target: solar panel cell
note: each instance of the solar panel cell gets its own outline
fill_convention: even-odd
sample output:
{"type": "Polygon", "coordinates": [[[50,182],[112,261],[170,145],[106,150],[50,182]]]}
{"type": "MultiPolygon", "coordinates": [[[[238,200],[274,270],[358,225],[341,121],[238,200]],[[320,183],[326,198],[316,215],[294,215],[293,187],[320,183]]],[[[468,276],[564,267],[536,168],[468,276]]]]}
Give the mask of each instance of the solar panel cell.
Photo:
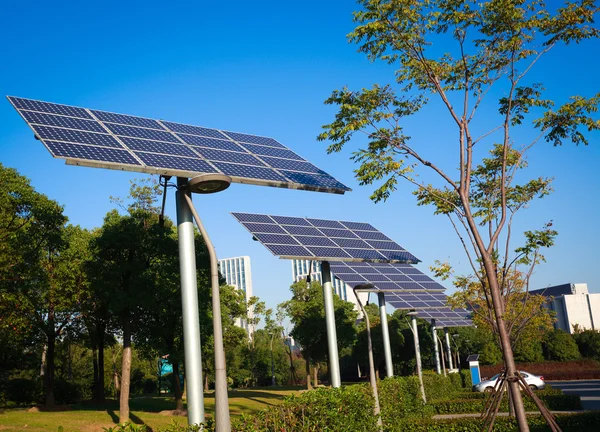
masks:
{"type": "Polygon", "coordinates": [[[339,246],[343,248],[359,248],[363,249],[370,248],[370,245],[361,240],[357,239],[332,238],[333,241],[339,246]]]}
{"type": "Polygon", "coordinates": [[[232,141],[230,141],[212,138],[202,137],[191,135],[181,134],[177,134],[178,138],[179,137],[186,143],[193,146],[203,147],[215,149],[243,152],[245,151],[239,146],[232,141]]]}
{"type": "Polygon", "coordinates": [[[287,232],[293,235],[319,236],[323,235],[317,228],[301,226],[285,225],[284,228],[287,232]]]}
{"type": "Polygon", "coordinates": [[[329,239],[325,237],[300,236],[295,237],[302,245],[309,246],[316,246],[333,247],[338,246],[329,239]]]}
{"type": "Polygon", "coordinates": [[[162,141],[176,143],[181,143],[172,134],[168,132],[131,126],[120,125],[118,124],[106,123],[106,126],[110,131],[119,136],[124,136],[142,138],[159,141],[162,141]]]}
{"type": "Polygon", "coordinates": [[[353,258],[369,260],[376,260],[387,261],[386,257],[377,251],[372,249],[371,250],[367,249],[353,249],[347,248],[343,250],[345,250],[347,254],[353,258]]]}
{"type": "Polygon", "coordinates": [[[270,216],[266,215],[259,214],[241,213],[232,213],[233,216],[241,222],[249,222],[273,224],[273,220],[270,216]]]}
{"type": "Polygon", "coordinates": [[[395,261],[412,262],[416,259],[413,255],[408,252],[403,252],[389,251],[381,250],[380,253],[385,256],[386,260],[395,261]]]}
{"type": "MultiPolygon", "coordinates": [[[[272,219],[276,222],[282,225],[307,226],[310,227],[313,226],[306,220],[302,218],[295,217],[279,216],[271,216],[272,219]]],[[[288,227],[283,227],[286,228],[288,227]]]]}
{"type": "Polygon", "coordinates": [[[355,232],[360,239],[369,240],[370,240],[392,241],[392,240],[380,232],[364,231],[355,230],[355,232]]]}
{"type": "Polygon", "coordinates": [[[307,246],[306,248],[315,256],[319,257],[328,258],[352,258],[341,249],[332,247],[328,248],[329,247],[315,247],[307,246]]]}
{"type": "Polygon", "coordinates": [[[282,177],[274,171],[268,168],[264,168],[253,166],[229,163],[225,162],[211,161],[215,166],[225,174],[229,176],[262,180],[268,180],[280,182],[286,182],[286,179],[282,177]]]}
{"type": "Polygon", "coordinates": [[[347,187],[335,179],[333,177],[315,174],[290,171],[284,170],[280,170],[280,172],[293,182],[311,185],[316,186],[324,186],[332,188],[347,188],[347,187]]]}
{"type": "Polygon", "coordinates": [[[255,166],[265,167],[265,165],[256,158],[248,153],[244,153],[220,150],[211,149],[203,148],[199,148],[197,152],[206,159],[211,160],[225,162],[229,162],[252,165],[255,166]]]}
{"type": "Polygon", "coordinates": [[[299,243],[292,237],[286,235],[270,234],[266,234],[258,233],[254,235],[257,239],[263,243],[275,244],[286,245],[298,245],[299,243]]]}
{"type": "Polygon", "coordinates": [[[285,245],[281,245],[265,244],[265,247],[270,250],[273,254],[278,256],[299,257],[307,258],[315,256],[302,246],[285,245]]]}
{"type": "Polygon", "coordinates": [[[243,147],[251,153],[258,155],[265,156],[270,156],[301,161],[304,161],[304,159],[288,149],[280,148],[267,147],[258,145],[254,145],[245,143],[242,143],[243,147]]]}
{"type": "Polygon", "coordinates": [[[91,110],[94,116],[96,116],[100,121],[140,127],[156,129],[161,130],[165,130],[157,121],[152,119],[134,116],[113,113],[95,110],[91,110]]]}
{"type": "Polygon", "coordinates": [[[307,218],[308,221],[314,226],[319,228],[323,227],[324,228],[328,228],[345,229],[345,227],[338,222],[337,221],[318,219],[307,218]]]}
{"type": "Polygon", "coordinates": [[[265,156],[261,156],[261,159],[266,163],[272,167],[278,169],[297,171],[309,173],[323,174],[327,174],[312,164],[308,162],[286,159],[269,157],[265,156]]]}
{"type": "Polygon", "coordinates": [[[45,143],[53,155],[61,157],[99,161],[139,166],[141,165],[128,151],[111,148],[65,143],[48,140],[45,143]]]}
{"type": "Polygon", "coordinates": [[[106,133],[106,130],[99,123],[95,121],[57,115],[23,110],[21,113],[29,123],[36,124],[62,127],[72,129],[77,129],[87,131],[106,133]]]}
{"type": "Polygon", "coordinates": [[[392,241],[381,241],[367,240],[367,243],[372,247],[376,249],[386,250],[403,251],[405,251],[398,244],[392,241]]]}
{"type": "Polygon", "coordinates": [[[179,132],[184,134],[195,135],[205,137],[209,137],[223,139],[227,139],[227,137],[219,131],[215,129],[201,127],[176,123],[172,122],[162,121],[161,122],[165,127],[174,132],[179,132]]]}
{"type": "Polygon", "coordinates": [[[352,238],[356,239],[357,238],[355,234],[350,231],[346,230],[336,229],[323,228],[319,228],[320,231],[327,237],[329,237],[333,239],[331,240],[335,240],[335,238],[352,238]]]}
{"type": "Polygon", "coordinates": [[[341,223],[349,229],[354,230],[356,230],[379,231],[371,225],[367,223],[349,222],[345,221],[341,221],[341,223]]]}
{"type": "Polygon", "coordinates": [[[147,165],[158,168],[178,170],[192,172],[197,172],[211,173],[218,172],[205,161],[198,159],[176,156],[169,156],[146,152],[134,151],[135,154],[147,165]]]}
{"type": "Polygon", "coordinates": [[[31,125],[35,132],[41,139],[46,140],[62,141],[74,143],[87,144],[109,147],[119,148],[123,148],[121,144],[114,138],[111,135],[60,128],[36,125],[31,125]]]}
{"type": "Polygon", "coordinates": [[[235,141],[246,143],[258,144],[267,146],[285,148],[284,146],[272,138],[258,136],[254,135],[250,135],[241,133],[229,132],[225,131],[225,134],[235,141]]]}
{"type": "Polygon", "coordinates": [[[20,98],[9,96],[8,99],[13,103],[16,108],[24,109],[48,113],[57,114],[87,119],[94,119],[86,110],[82,108],[33,100],[20,98]]]}
{"type": "Polygon", "coordinates": [[[125,137],[120,137],[121,141],[130,149],[156,153],[160,153],[168,155],[177,155],[197,158],[199,156],[188,147],[184,145],[148,140],[125,137]]]}
{"type": "Polygon", "coordinates": [[[254,233],[261,233],[282,234],[286,234],[286,231],[281,228],[281,227],[277,225],[266,224],[250,223],[246,222],[242,224],[250,231],[254,233]]]}

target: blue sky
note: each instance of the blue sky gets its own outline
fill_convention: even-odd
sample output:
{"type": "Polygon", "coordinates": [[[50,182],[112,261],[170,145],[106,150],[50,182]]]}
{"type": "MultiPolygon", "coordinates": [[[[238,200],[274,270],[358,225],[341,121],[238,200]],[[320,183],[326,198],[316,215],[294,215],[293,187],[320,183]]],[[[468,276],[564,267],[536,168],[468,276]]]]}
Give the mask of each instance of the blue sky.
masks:
{"type": "MultiPolygon", "coordinates": [[[[393,81],[393,67],[369,61],[345,40],[353,26],[351,14],[356,5],[349,1],[259,2],[101,2],[11,2],[4,6],[1,55],[4,61],[0,73],[0,93],[274,137],[355,190],[345,196],[234,184],[228,191],[212,196],[194,197],[220,257],[250,255],[253,266],[254,293],[273,306],[288,298],[292,264],[272,256],[228,214],[232,211],[293,215],[370,222],[420,258],[424,272],[437,259],[453,263],[459,270],[468,271],[466,259],[449,223],[429,208],[417,207],[409,186],[404,183],[388,202],[375,205],[369,199],[371,187],[359,187],[353,177],[354,164],[348,159],[351,149],[341,154],[326,155],[326,144],[315,141],[322,125],[331,121],[335,111],[322,103],[332,90],[346,85],[354,89],[393,81]]],[[[597,222],[599,190],[600,134],[594,134],[588,147],[568,145],[556,148],[542,142],[530,153],[528,176],[555,176],[555,193],[523,211],[516,225],[517,231],[540,228],[550,218],[559,232],[556,246],[545,253],[548,263],[539,267],[532,280],[532,289],[567,282],[587,282],[591,291],[600,292],[600,276],[596,270],[600,228],[597,222]]],[[[6,100],[0,103],[0,162],[28,176],[35,188],[62,203],[71,222],[90,228],[101,225],[105,213],[113,207],[108,196],[127,196],[129,180],[143,175],[68,166],[50,156],[6,100]]],[[[585,42],[569,50],[557,49],[541,62],[529,82],[544,81],[549,96],[563,104],[569,94],[593,95],[598,89],[598,42],[585,42]]],[[[407,123],[407,131],[432,159],[449,169],[456,165],[453,130],[440,109],[433,106],[407,123]]],[[[482,114],[483,124],[495,122],[492,108],[482,114]]],[[[174,199],[169,195],[167,214],[174,219],[174,199]]]]}

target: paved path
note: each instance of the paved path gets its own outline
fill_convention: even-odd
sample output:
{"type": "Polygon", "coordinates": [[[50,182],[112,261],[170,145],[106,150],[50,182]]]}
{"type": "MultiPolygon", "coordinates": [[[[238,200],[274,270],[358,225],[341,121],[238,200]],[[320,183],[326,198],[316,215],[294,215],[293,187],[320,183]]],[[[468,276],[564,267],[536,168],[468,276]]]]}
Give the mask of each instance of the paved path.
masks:
{"type": "Polygon", "coordinates": [[[574,380],[572,381],[547,381],[552,387],[560,389],[566,394],[570,394],[579,395],[581,399],[583,409],[587,411],[590,410],[600,410],[600,380],[574,380]]]}

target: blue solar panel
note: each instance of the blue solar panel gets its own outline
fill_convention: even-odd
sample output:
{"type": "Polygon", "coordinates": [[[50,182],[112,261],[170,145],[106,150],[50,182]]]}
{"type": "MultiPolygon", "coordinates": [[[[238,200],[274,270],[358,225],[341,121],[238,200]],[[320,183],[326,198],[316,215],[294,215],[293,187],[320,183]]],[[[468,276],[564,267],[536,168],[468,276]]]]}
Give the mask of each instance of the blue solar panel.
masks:
{"type": "Polygon", "coordinates": [[[194,146],[223,150],[242,152],[245,150],[243,148],[231,141],[225,140],[206,137],[202,137],[198,136],[181,134],[175,134],[180,138],[187,144],[194,146]]]}
{"type": "Polygon", "coordinates": [[[15,97],[9,97],[9,99],[16,108],[47,113],[57,114],[87,119],[94,119],[86,110],[82,108],[65,105],[50,103],[15,97]]]}
{"type": "Polygon", "coordinates": [[[349,229],[356,230],[379,231],[371,225],[367,223],[363,223],[351,222],[341,221],[341,225],[342,224],[349,229]]]}
{"type": "MultiPolygon", "coordinates": [[[[69,159],[72,164],[94,166],[184,177],[193,177],[201,173],[221,173],[231,176],[234,182],[336,193],[343,193],[350,189],[296,154],[272,138],[231,132],[145,118],[12,97],[8,97],[9,100],[43,142],[53,141],[56,149],[59,142],[121,149],[129,154],[124,167],[100,164],[95,162],[106,162],[107,153],[71,146],[62,146],[60,152],[51,153],[55,156],[69,159]],[[97,160],[93,159],[93,154],[104,154],[97,160]],[[131,161],[135,161],[133,168],[131,161]]],[[[108,157],[112,160],[120,153],[108,157]]]]}
{"type": "Polygon", "coordinates": [[[120,139],[129,149],[171,155],[175,155],[193,157],[197,157],[197,154],[187,146],[171,143],[125,137],[120,137],[120,139]]]}
{"type": "Polygon", "coordinates": [[[225,134],[235,141],[246,143],[260,144],[261,145],[276,147],[285,148],[285,147],[275,140],[271,138],[258,136],[239,133],[225,131],[225,134]]]}
{"type": "Polygon", "coordinates": [[[392,241],[388,237],[379,232],[367,231],[361,231],[357,230],[356,233],[360,238],[365,240],[369,240],[392,241]]]}
{"type": "Polygon", "coordinates": [[[238,163],[264,167],[265,165],[256,158],[248,153],[244,153],[228,151],[209,149],[203,148],[199,148],[197,151],[200,155],[209,160],[238,163]]]}
{"type": "Polygon", "coordinates": [[[52,154],[59,157],[68,157],[89,160],[94,160],[121,164],[134,165],[141,165],[128,151],[109,148],[86,145],[80,145],[48,140],[44,142],[52,154]]]}
{"type": "Polygon", "coordinates": [[[86,120],[77,118],[51,114],[23,110],[21,113],[26,120],[31,124],[35,124],[51,126],[55,126],[73,129],[77,129],[87,131],[107,133],[107,132],[98,122],[91,120],[86,120]]]}
{"type": "Polygon", "coordinates": [[[222,162],[214,161],[213,164],[223,173],[229,176],[254,179],[270,180],[276,182],[285,182],[286,179],[274,171],[268,168],[222,162]]]}
{"type": "Polygon", "coordinates": [[[472,313],[465,309],[451,309],[448,307],[441,307],[443,308],[418,310],[417,313],[418,317],[423,319],[430,320],[435,319],[436,326],[441,327],[447,327],[470,326],[474,325],[471,319],[472,313]]]}
{"type": "Polygon", "coordinates": [[[120,124],[161,130],[165,130],[156,120],[133,116],[126,115],[107,112],[94,110],[91,110],[94,116],[96,116],[100,121],[120,124]]]}
{"type": "Polygon", "coordinates": [[[368,282],[374,285],[369,291],[401,291],[422,292],[428,289],[438,292],[442,292],[445,288],[437,283],[427,286],[413,281],[410,277],[403,272],[409,267],[414,270],[419,270],[405,264],[386,263],[350,262],[330,262],[331,270],[336,277],[352,287],[363,283],[368,282]]]}
{"type": "Polygon", "coordinates": [[[289,150],[281,148],[265,147],[265,146],[246,144],[248,143],[242,143],[243,147],[251,153],[258,155],[270,156],[275,157],[295,160],[304,161],[300,156],[289,150]]]}
{"type": "Polygon", "coordinates": [[[256,233],[262,233],[283,234],[287,234],[285,230],[280,227],[276,225],[263,224],[259,224],[247,222],[244,222],[243,225],[250,231],[256,233]]]}
{"type": "Polygon", "coordinates": [[[255,233],[254,235],[260,242],[265,243],[275,244],[282,245],[299,245],[299,243],[292,237],[285,235],[271,234],[255,233]]]}
{"type": "Polygon", "coordinates": [[[195,126],[176,123],[163,121],[161,123],[165,126],[170,130],[174,132],[179,132],[185,134],[195,135],[205,137],[210,137],[214,138],[227,139],[227,137],[219,131],[215,129],[212,129],[195,126]]]}
{"type": "Polygon", "coordinates": [[[385,293],[387,303],[397,309],[432,309],[444,307],[446,306],[447,296],[442,292],[424,292],[426,291],[405,293],[406,292],[388,292],[385,293]]]}
{"type": "Polygon", "coordinates": [[[146,165],[158,168],[170,169],[175,170],[193,172],[215,173],[217,171],[204,160],[175,156],[170,156],[144,152],[134,151],[134,154],[138,156],[142,161],[146,165]]]}
{"type": "Polygon", "coordinates": [[[108,147],[123,148],[123,146],[113,137],[111,135],[60,128],[35,125],[32,125],[32,127],[38,137],[42,140],[51,140],[82,144],[88,144],[108,147]]]}
{"type": "Polygon", "coordinates": [[[308,250],[301,246],[285,245],[266,244],[265,246],[275,255],[285,257],[294,257],[307,258],[311,258],[314,256],[308,250]]]}
{"type": "MultiPolygon", "coordinates": [[[[282,216],[255,215],[243,213],[232,213],[241,223],[267,247],[271,244],[279,244],[283,243],[274,241],[274,237],[269,238],[265,237],[260,238],[256,233],[266,232],[267,227],[277,227],[287,232],[289,237],[294,239],[309,251],[313,259],[358,262],[364,261],[371,262],[401,262],[415,263],[419,260],[394,242],[394,248],[398,250],[393,252],[396,256],[402,254],[401,258],[388,258],[389,251],[380,251],[361,240],[357,238],[356,234],[338,221],[282,216]]],[[[281,232],[273,229],[267,232],[281,232]]],[[[304,249],[302,257],[306,256],[304,249]]]]}
{"type": "Polygon", "coordinates": [[[180,141],[172,134],[168,132],[151,129],[116,124],[106,123],[106,127],[117,136],[124,136],[141,138],[176,143],[180,143],[180,141]]]}

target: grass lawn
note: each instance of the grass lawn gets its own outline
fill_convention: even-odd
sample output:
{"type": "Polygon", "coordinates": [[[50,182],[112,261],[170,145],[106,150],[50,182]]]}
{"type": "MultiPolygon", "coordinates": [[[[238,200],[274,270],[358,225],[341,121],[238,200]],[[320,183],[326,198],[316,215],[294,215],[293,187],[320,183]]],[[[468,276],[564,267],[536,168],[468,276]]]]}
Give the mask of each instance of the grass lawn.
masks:
{"type": "MultiPolygon", "coordinates": [[[[110,400],[104,405],[97,405],[86,403],[73,405],[71,411],[45,412],[29,412],[25,409],[18,409],[6,410],[0,417],[0,431],[4,432],[15,431],[57,431],[59,426],[63,426],[65,432],[77,431],[92,432],[102,432],[104,427],[110,427],[118,423],[118,401],[110,400]]],[[[139,397],[130,400],[131,419],[133,423],[139,424],[144,423],[155,431],[170,425],[173,419],[184,425],[188,420],[184,417],[158,414],[164,410],[171,410],[175,408],[173,399],[166,397],[139,397]]],[[[235,416],[245,413],[252,413],[281,402],[286,395],[298,394],[301,390],[283,389],[249,389],[245,390],[237,390],[229,392],[230,415],[235,416]]],[[[205,396],[205,409],[208,416],[212,416],[214,409],[214,395],[208,392],[205,396]]]]}

